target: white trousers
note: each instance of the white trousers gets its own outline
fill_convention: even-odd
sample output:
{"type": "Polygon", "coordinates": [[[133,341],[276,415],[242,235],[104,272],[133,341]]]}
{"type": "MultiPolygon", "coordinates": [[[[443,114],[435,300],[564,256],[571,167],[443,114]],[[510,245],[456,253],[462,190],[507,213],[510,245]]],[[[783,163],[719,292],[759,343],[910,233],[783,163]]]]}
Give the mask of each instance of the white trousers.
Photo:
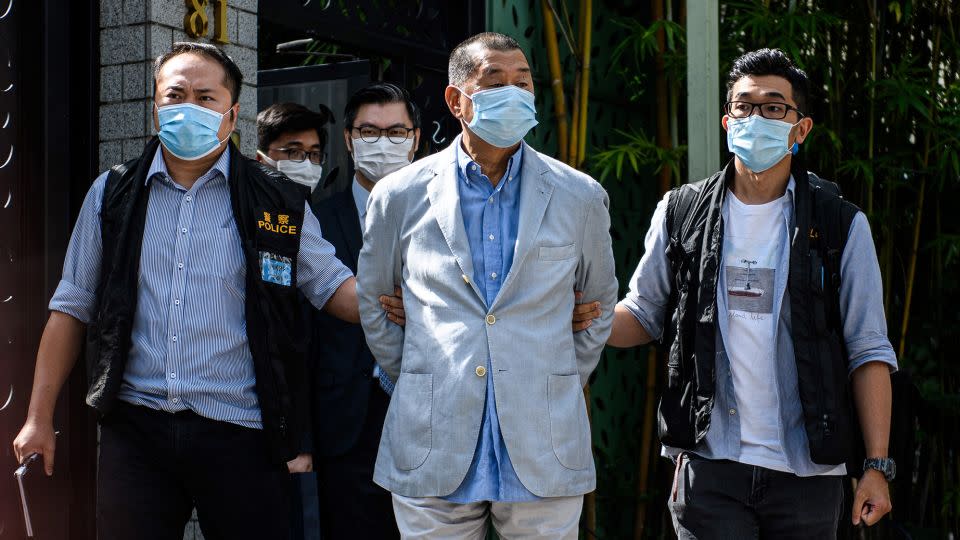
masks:
{"type": "Polygon", "coordinates": [[[496,532],[503,540],[577,540],[578,528],[584,496],[546,498],[538,501],[515,503],[483,502],[464,504],[450,502],[440,498],[412,498],[393,494],[393,506],[398,526],[402,539],[457,540],[482,540],[487,536],[488,514],[496,532]]]}

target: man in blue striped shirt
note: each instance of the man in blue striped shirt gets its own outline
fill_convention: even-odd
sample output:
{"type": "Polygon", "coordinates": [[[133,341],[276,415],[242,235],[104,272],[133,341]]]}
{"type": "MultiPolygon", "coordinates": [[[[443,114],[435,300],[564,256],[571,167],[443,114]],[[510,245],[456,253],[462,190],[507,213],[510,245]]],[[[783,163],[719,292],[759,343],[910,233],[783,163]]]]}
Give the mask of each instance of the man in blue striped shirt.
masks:
{"type": "MultiPolygon", "coordinates": [[[[298,193],[286,179],[271,177],[240,156],[228,141],[237,119],[242,75],[232,60],[212,45],[180,44],[156,60],[155,119],[162,145],[141,157],[146,205],[138,270],[134,267],[135,308],[116,404],[101,422],[97,515],[100,537],[178,539],[194,505],[207,538],[286,538],[286,471],[271,454],[267,412],[296,402],[295,380],[272,379],[273,385],[288,384],[275,401],[262,394],[257,350],[265,350],[248,337],[259,331],[248,318],[277,292],[294,285],[318,308],[349,322],[359,322],[354,278],[321,235],[318,222],[304,204],[298,228],[295,213],[278,215],[265,211],[257,226],[269,233],[299,235],[299,247],[286,255],[257,243],[262,269],[251,273],[250,240],[237,216],[247,215],[234,198],[238,170],[254,181],[257,174],[273,180],[277,194],[298,193]],[[246,296],[257,295],[252,308],[246,296]]],[[[102,233],[115,224],[105,218],[110,186],[106,172],[94,182],[83,205],[69,245],[62,279],[50,303],[51,314],[41,341],[28,419],[14,444],[18,461],[35,452],[43,455],[47,474],[53,474],[55,443],[52,418],[56,398],[79,353],[87,323],[97,322],[104,292],[102,266],[116,247],[102,242],[102,233]]],[[[288,426],[281,413],[278,430],[282,435],[288,426]]],[[[101,350],[110,345],[100,328],[101,350]]]]}

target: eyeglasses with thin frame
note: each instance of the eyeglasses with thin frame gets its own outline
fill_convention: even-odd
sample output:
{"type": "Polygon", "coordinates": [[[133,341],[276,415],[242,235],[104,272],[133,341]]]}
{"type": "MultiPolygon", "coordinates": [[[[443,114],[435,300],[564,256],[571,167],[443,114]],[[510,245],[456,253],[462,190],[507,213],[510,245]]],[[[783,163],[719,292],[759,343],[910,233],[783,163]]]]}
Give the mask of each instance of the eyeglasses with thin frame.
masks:
{"type": "Polygon", "coordinates": [[[322,165],[325,161],[326,153],[321,151],[308,151],[298,148],[290,148],[282,147],[280,148],[272,148],[269,150],[285,153],[289,160],[295,162],[302,162],[309,157],[311,163],[318,165],[322,165]]]}
{"type": "Polygon", "coordinates": [[[778,120],[785,118],[790,111],[795,111],[800,119],[806,116],[797,108],[786,103],[780,102],[754,103],[745,101],[729,101],[723,106],[727,115],[733,118],[746,118],[752,115],[755,109],[759,109],[761,117],[778,120]]]}
{"type": "Polygon", "coordinates": [[[368,143],[376,143],[382,136],[386,136],[391,143],[397,144],[401,144],[411,137],[415,129],[399,125],[386,128],[380,128],[366,124],[358,126],[352,126],[351,133],[359,136],[360,139],[368,143]]]}

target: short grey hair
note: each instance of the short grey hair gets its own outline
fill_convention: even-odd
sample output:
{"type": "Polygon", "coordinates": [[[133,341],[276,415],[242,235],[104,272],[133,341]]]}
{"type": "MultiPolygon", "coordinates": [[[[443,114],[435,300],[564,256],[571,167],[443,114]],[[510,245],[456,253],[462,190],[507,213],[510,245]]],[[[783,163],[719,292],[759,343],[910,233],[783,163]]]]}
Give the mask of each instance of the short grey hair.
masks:
{"type": "Polygon", "coordinates": [[[455,47],[451,53],[448,68],[449,85],[461,87],[468,78],[475,74],[479,66],[479,60],[471,49],[473,45],[480,44],[483,49],[501,51],[522,50],[520,44],[512,37],[494,32],[484,32],[468,38],[455,47]]]}

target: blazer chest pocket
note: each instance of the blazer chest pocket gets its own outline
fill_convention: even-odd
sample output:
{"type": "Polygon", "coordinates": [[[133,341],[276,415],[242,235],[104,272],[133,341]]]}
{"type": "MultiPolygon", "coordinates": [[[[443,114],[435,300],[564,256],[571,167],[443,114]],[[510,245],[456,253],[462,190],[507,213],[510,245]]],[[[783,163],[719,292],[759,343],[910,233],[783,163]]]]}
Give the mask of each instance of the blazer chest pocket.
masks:
{"type": "Polygon", "coordinates": [[[538,256],[539,260],[546,261],[558,261],[570,259],[576,256],[576,243],[563,246],[539,246],[538,256]]]}
{"type": "Polygon", "coordinates": [[[390,451],[397,468],[401,470],[411,470],[419,468],[426,460],[432,447],[432,374],[401,373],[394,391],[388,413],[390,426],[390,451]]]}

